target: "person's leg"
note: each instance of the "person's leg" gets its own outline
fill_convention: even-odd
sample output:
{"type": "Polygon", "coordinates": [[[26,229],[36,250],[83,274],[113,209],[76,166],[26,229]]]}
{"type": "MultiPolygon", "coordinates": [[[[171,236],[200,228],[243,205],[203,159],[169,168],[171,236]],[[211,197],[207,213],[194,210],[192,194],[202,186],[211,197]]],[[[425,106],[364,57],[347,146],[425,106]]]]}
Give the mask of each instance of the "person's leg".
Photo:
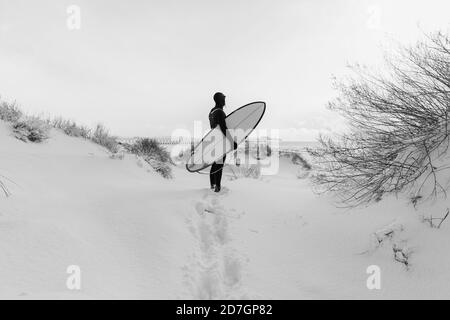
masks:
{"type": "Polygon", "coordinates": [[[211,189],[214,189],[216,184],[215,179],[215,173],[217,170],[217,164],[214,162],[211,167],[210,172],[210,185],[211,189]]]}
{"type": "Polygon", "coordinates": [[[224,156],[221,162],[222,163],[217,164],[217,170],[215,178],[215,183],[216,185],[215,190],[216,192],[220,191],[221,187],[221,182],[223,169],[226,157],[227,156],[224,156]]]}

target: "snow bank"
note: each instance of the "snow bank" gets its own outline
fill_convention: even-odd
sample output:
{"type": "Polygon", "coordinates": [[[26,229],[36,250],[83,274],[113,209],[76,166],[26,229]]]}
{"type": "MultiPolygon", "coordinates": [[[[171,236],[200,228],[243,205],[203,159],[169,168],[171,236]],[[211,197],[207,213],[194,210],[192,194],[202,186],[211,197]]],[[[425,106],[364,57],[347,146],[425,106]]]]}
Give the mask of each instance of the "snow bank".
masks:
{"type": "Polygon", "coordinates": [[[0,296],[12,298],[23,297],[80,297],[90,297],[133,298],[137,297],[154,298],[172,298],[177,296],[182,274],[180,270],[184,258],[182,253],[189,249],[191,241],[183,220],[183,212],[172,206],[171,201],[176,195],[176,188],[143,163],[138,164],[135,157],[130,155],[121,160],[110,159],[108,151],[84,139],[68,137],[53,129],[50,139],[41,144],[24,143],[12,137],[7,124],[0,122],[0,173],[12,181],[4,181],[13,196],[0,199],[0,296]],[[80,265],[83,280],[81,292],[71,292],[66,288],[67,268],[71,265],[80,265]]]}

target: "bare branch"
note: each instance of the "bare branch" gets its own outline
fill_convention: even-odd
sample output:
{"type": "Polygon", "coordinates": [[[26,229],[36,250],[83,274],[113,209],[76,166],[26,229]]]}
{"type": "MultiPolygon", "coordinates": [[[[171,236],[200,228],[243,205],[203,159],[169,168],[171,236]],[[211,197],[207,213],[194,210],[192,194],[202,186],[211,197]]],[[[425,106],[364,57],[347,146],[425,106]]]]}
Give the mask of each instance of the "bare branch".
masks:
{"type": "Polygon", "coordinates": [[[355,76],[333,84],[341,94],[329,104],[330,109],[338,112],[348,120],[350,132],[335,139],[319,137],[320,147],[308,150],[320,168],[314,179],[319,192],[336,192],[344,204],[352,206],[377,201],[386,193],[397,193],[417,182],[420,186],[419,191],[425,185],[433,184],[430,196],[434,197],[442,193],[446,196],[446,191],[439,181],[438,172],[449,168],[436,166],[437,160],[446,154],[450,143],[448,125],[450,106],[450,37],[439,32],[428,36],[427,40],[419,42],[414,46],[399,48],[396,54],[387,58],[386,63],[388,70],[387,75],[381,75],[370,72],[367,68],[356,65],[351,68],[355,76]]]}

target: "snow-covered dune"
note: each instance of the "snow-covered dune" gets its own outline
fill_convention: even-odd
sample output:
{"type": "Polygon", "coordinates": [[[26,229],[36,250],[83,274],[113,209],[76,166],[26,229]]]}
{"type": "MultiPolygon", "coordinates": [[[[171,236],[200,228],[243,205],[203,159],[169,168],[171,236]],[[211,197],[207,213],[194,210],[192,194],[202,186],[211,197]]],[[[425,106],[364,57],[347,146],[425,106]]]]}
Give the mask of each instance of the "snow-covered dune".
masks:
{"type": "Polygon", "coordinates": [[[166,180],[132,156],[119,160],[110,159],[108,154],[103,148],[82,139],[68,137],[54,130],[49,140],[41,144],[24,143],[10,136],[7,124],[0,122],[0,173],[14,182],[4,181],[13,195],[7,199],[2,197],[0,203],[0,296],[13,298],[21,296],[38,297],[73,296],[122,298],[127,297],[165,298],[177,297],[182,279],[181,267],[185,258],[183,254],[192,247],[193,242],[184,222],[184,207],[175,205],[172,200],[182,201],[174,182],[166,180]],[[82,273],[82,291],[75,294],[66,288],[67,270],[68,265],[79,265],[82,273]]]}
{"type": "Polygon", "coordinates": [[[53,129],[48,140],[41,144],[25,143],[12,137],[9,125],[0,121],[0,177],[11,193],[10,197],[0,196],[0,298],[149,298],[153,299],[280,298],[450,298],[449,221],[445,221],[440,229],[433,229],[420,221],[419,215],[443,216],[447,205],[445,201],[415,210],[407,199],[388,198],[370,207],[350,210],[336,208],[331,197],[314,195],[306,179],[297,179],[299,168],[282,158],[280,174],[259,178],[225,178],[223,192],[214,195],[208,188],[207,175],[192,174],[181,168],[174,167],[174,179],[167,181],[131,154],[121,159],[112,159],[104,148],[85,140],[69,137],[53,129]],[[81,290],[69,290],[66,285],[67,269],[71,264],[81,268],[81,290]],[[368,278],[367,269],[371,264],[380,267],[381,289],[368,290],[366,283],[368,278]]]}

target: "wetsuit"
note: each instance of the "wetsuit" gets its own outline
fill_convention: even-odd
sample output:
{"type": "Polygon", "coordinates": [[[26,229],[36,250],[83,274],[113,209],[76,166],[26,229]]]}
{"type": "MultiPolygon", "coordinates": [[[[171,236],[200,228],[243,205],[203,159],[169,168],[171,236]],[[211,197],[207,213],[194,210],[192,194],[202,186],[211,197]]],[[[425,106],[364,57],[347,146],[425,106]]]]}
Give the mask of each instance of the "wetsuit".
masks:
{"type": "MultiPolygon", "coordinates": [[[[210,126],[212,130],[214,127],[218,126],[226,138],[226,132],[227,129],[225,120],[226,116],[225,112],[224,112],[222,107],[215,106],[210,112],[209,115],[210,126]]],[[[223,159],[220,159],[212,164],[210,172],[210,180],[211,188],[216,187],[219,191],[221,187],[221,182],[223,167],[226,159],[226,155],[224,155],[223,159]]]]}

